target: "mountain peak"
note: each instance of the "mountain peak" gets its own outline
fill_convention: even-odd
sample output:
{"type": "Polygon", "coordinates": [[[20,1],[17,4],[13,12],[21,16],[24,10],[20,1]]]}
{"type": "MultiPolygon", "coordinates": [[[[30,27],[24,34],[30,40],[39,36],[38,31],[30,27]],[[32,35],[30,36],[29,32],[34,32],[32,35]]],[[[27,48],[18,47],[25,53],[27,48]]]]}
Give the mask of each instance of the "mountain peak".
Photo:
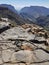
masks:
{"type": "Polygon", "coordinates": [[[0,7],[4,7],[9,9],[14,12],[17,13],[16,9],[14,8],[15,7],[9,4],[0,4],[0,7]]]}
{"type": "Polygon", "coordinates": [[[20,12],[22,13],[26,13],[37,18],[37,17],[41,16],[45,16],[49,15],[49,8],[48,8],[41,6],[29,6],[31,7],[26,7],[22,8],[20,12]]]}

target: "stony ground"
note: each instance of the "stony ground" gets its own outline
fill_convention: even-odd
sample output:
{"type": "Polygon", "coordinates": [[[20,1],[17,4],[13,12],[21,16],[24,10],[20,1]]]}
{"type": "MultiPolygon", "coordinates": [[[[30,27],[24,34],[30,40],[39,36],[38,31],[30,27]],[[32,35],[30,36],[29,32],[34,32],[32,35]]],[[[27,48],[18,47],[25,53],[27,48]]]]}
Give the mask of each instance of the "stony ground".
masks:
{"type": "Polygon", "coordinates": [[[49,37],[48,39],[47,34],[45,37],[45,33],[48,33],[44,30],[42,29],[44,28],[40,28],[36,26],[37,27],[32,26],[32,29],[30,25],[29,26],[25,25],[24,27],[24,24],[21,28],[21,26],[14,27],[9,29],[5,31],[0,34],[0,65],[49,65],[49,37]],[[37,33],[38,31],[38,35],[37,33]]]}

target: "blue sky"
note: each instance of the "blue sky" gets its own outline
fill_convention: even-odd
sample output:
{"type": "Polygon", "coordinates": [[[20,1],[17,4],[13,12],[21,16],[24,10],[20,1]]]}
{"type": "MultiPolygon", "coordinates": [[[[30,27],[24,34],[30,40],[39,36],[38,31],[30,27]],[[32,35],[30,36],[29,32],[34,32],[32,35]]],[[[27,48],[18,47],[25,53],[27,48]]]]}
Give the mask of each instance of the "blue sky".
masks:
{"type": "Polygon", "coordinates": [[[43,6],[49,8],[49,0],[0,0],[0,4],[8,4],[12,5],[17,9],[19,10],[20,9],[26,6],[43,6]]]}

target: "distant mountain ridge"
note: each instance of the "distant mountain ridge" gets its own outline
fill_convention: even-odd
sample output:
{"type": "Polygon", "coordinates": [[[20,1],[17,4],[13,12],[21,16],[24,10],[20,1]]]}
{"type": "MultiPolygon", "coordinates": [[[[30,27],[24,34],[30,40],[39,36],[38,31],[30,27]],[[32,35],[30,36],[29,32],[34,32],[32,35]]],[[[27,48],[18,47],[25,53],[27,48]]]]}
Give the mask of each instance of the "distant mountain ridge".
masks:
{"type": "Polygon", "coordinates": [[[14,6],[7,4],[0,4],[0,7],[4,7],[9,9],[14,12],[17,13],[16,8],[15,10],[14,6]]]}
{"type": "Polygon", "coordinates": [[[17,10],[13,6],[7,4],[0,4],[0,19],[2,17],[4,18],[5,17],[6,18],[6,17],[9,18],[13,24],[15,23],[15,24],[18,24],[19,25],[27,23],[26,24],[33,24],[33,23],[43,27],[49,31],[49,9],[44,7],[41,7],[41,6],[31,6],[31,7],[26,7],[20,10],[20,12],[18,13],[17,10]],[[19,13],[20,13],[20,14],[19,13]]]}
{"type": "Polygon", "coordinates": [[[45,7],[41,6],[31,6],[29,7],[25,7],[20,10],[20,13],[25,13],[35,17],[36,18],[40,16],[45,16],[49,15],[49,9],[45,7]]]}
{"type": "Polygon", "coordinates": [[[12,21],[10,22],[14,21],[12,22],[20,25],[25,23],[24,19],[19,15],[17,11],[12,5],[4,4],[0,4],[0,19],[2,17],[4,18],[8,18],[12,21]]]}
{"type": "Polygon", "coordinates": [[[45,16],[42,16],[37,18],[36,20],[37,20],[36,24],[38,24],[38,25],[43,27],[47,30],[49,31],[49,15],[45,16]]]}
{"type": "Polygon", "coordinates": [[[28,7],[25,7],[20,10],[20,15],[25,19],[29,19],[31,23],[34,23],[45,28],[45,29],[49,31],[49,8],[48,8],[41,6],[32,6],[28,7]]]}

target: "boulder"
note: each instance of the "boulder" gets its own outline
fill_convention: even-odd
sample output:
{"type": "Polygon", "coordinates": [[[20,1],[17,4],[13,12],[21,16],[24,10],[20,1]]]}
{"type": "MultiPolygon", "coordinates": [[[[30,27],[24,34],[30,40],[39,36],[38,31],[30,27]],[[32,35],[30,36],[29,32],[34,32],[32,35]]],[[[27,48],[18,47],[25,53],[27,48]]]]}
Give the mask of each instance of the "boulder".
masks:
{"type": "Polygon", "coordinates": [[[47,53],[43,50],[37,49],[39,50],[35,50],[34,52],[36,56],[39,60],[38,62],[44,61],[47,60],[45,61],[49,60],[49,54],[47,53]]]}
{"type": "Polygon", "coordinates": [[[21,27],[15,27],[13,28],[12,28],[2,33],[1,35],[4,40],[13,39],[23,39],[27,40],[34,39],[35,35],[31,34],[30,34],[26,31],[24,31],[26,30],[21,27]]]}
{"type": "MultiPolygon", "coordinates": [[[[32,51],[26,50],[22,50],[14,53],[13,54],[11,58],[11,62],[21,62],[32,63],[30,62],[34,61],[32,55],[33,57],[32,51]]],[[[35,58],[34,57],[34,59],[35,59],[35,58]]]]}

